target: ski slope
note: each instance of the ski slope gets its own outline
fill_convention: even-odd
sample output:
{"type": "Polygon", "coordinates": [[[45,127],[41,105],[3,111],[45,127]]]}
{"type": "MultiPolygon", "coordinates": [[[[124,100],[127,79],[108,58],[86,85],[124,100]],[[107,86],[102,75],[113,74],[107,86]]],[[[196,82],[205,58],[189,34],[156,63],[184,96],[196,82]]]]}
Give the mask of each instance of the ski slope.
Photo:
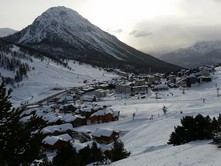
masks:
{"type": "Polygon", "coordinates": [[[185,94],[182,93],[183,91],[179,89],[172,89],[168,91],[159,92],[163,96],[162,99],[154,99],[155,94],[144,99],[130,98],[132,99],[109,98],[102,102],[102,104],[111,104],[113,109],[117,111],[121,111],[120,120],[115,122],[78,127],[76,130],[81,131],[86,131],[91,130],[92,132],[98,127],[106,127],[121,131],[121,139],[124,143],[127,150],[132,152],[129,158],[110,164],[116,166],[135,166],[200,166],[221,166],[221,150],[215,145],[211,144],[211,140],[190,142],[184,145],[178,146],[167,145],[170,135],[174,130],[174,126],[180,125],[180,119],[184,116],[194,116],[200,113],[204,115],[209,115],[212,117],[217,117],[221,112],[221,96],[217,98],[217,92],[216,85],[221,87],[221,68],[217,68],[212,82],[202,84],[197,87],[185,90],[185,94]],[[162,109],[164,105],[168,108],[168,113],[164,116],[162,109]],[[136,113],[134,121],[132,118],[132,113],[136,113]],[[205,97],[205,103],[201,100],[205,97]],[[153,120],[149,120],[151,116],[153,116],[153,120]]]}
{"type": "MultiPolygon", "coordinates": [[[[16,84],[16,88],[13,88],[12,97],[11,101],[15,107],[20,105],[22,103],[33,103],[49,96],[60,92],[72,87],[86,85],[82,82],[87,79],[87,83],[91,83],[96,80],[97,81],[102,81],[109,80],[113,78],[118,76],[113,73],[106,72],[103,69],[95,68],[90,65],[84,64],[80,65],[79,62],[69,61],[68,63],[72,70],[70,70],[46,58],[42,62],[40,59],[32,58],[34,62],[27,61],[23,59],[21,61],[28,63],[30,66],[35,68],[35,70],[31,70],[28,74],[28,78],[24,78],[22,82],[16,84]],[[55,88],[59,89],[61,90],[52,90],[55,88]]],[[[4,69],[0,69],[4,76],[11,76],[15,73],[10,73],[4,69]]],[[[12,88],[9,85],[8,88],[12,88]]]]}

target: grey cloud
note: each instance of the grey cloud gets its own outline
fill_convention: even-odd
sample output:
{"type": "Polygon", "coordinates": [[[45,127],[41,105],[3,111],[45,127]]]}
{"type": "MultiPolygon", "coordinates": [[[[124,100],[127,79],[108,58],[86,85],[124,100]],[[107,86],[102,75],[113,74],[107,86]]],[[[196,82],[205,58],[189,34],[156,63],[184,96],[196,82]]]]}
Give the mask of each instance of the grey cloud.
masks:
{"type": "MultiPolygon", "coordinates": [[[[131,45],[138,49],[148,53],[152,52],[156,53],[152,55],[158,55],[166,53],[182,47],[187,47],[193,44],[198,41],[207,40],[221,40],[221,24],[211,25],[198,25],[183,23],[179,20],[175,21],[174,20],[170,22],[164,22],[160,20],[156,22],[145,21],[141,22],[135,26],[133,31],[128,36],[129,45],[131,45]],[[144,30],[149,30],[147,31],[152,32],[154,33],[150,33],[148,37],[142,37],[134,39],[133,36],[138,36],[143,34],[140,32],[145,32],[144,30]],[[137,31],[138,27],[142,27],[143,31],[137,31]]],[[[147,32],[142,35],[147,35],[147,32]]]]}
{"type": "Polygon", "coordinates": [[[136,30],[131,31],[129,34],[134,36],[137,37],[143,37],[148,36],[153,34],[151,32],[139,31],[135,29],[136,30]]]}

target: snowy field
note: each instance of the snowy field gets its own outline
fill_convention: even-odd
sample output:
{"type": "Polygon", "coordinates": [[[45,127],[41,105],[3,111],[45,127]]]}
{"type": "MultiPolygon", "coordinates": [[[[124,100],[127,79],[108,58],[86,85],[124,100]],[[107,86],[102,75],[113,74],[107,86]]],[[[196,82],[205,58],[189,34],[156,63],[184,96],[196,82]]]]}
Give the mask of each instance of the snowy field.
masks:
{"type": "MultiPolygon", "coordinates": [[[[70,70],[49,60],[47,58],[43,61],[33,58],[33,63],[23,60],[21,61],[28,63],[30,66],[35,68],[35,70],[31,70],[28,74],[28,79],[26,78],[21,82],[17,88],[13,89],[12,98],[12,102],[15,107],[20,105],[20,103],[33,103],[49,96],[63,91],[67,88],[71,88],[72,87],[85,85],[82,81],[87,80],[89,84],[94,80],[104,81],[105,80],[109,80],[114,77],[118,77],[113,73],[109,73],[103,70],[104,69],[99,70],[98,68],[94,68],[90,65],[85,64],[81,65],[77,62],[73,63],[73,61],[69,61],[69,66],[73,69],[70,70]],[[60,89],[62,90],[53,90],[54,88],[60,89]]],[[[4,76],[10,76],[15,74],[5,70],[5,73],[2,68],[1,70],[4,76]]]]}
{"type": "Polygon", "coordinates": [[[182,93],[183,91],[179,89],[172,89],[168,91],[159,92],[163,98],[157,100],[153,98],[156,97],[154,93],[150,96],[144,99],[122,99],[113,97],[105,100],[101,104],[111,104],[113,109],[121,112],[120,120],[116,122],[86,126],[83,126],[76,129],[79,131],[85,131],[89,130],[93,131],[98,127],[106,127],[121,131],[121,139],[124,143],[126,149],[132,153],[130,157],[126,159],[113,163],[114,166],[179,166],[221,166],[221,149],[218,149],[216,145],[210,144],[212,140],[206,141],[197,141],[188,143],[184,145],[178,146],[167,145],[170,135],[174,130],[174,126],[180,125],[180,120],[182,117],[187,115],[194,116],[200,113],[204,115],[209,115],[212,117],[217,117],[221,112],[221,96],[217,97],[217,87],[221,86],[221,68],[217,68],[216,72],[213,76],[213,82],[201,84],[197,87],[185,90],[185,94],[182,93]],[[162,109],[164,105],[168,108],[168,113],[164,116],[162,109]],[[132,113],[136,113],[134,121],[132,118],[132,113]],[[149,120],[151,116],[153,116],[153,120],[149,120]],[[203,103],[203,98],[205,98],[205,103],[203,103]]]}

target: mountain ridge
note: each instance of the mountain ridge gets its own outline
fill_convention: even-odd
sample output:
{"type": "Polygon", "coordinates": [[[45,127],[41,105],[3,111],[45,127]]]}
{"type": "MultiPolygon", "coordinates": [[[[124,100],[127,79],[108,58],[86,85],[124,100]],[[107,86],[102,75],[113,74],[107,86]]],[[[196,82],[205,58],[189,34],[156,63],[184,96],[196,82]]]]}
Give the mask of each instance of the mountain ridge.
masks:
{"type": "Polygon", "coordinates": [[[0,28],[0,37],[3,37],[16,33],[17,31],[13,29],[9,28],[0,28]]]}
{"type": "Polygon", "coordinates": [[[168,61],[172,63],[177,64],[180,66],[187,67],[193,67],[207,65],[216,65],[217,63],[221,63],[221,41],[219,40],[215,40],[213,41],[203,41],[197,42],[193,45],[185,48],[181,48],[171,52],[163,55],[159,57],[160,59],[168,62],[168,61]]]}
{"type": "Polygon", "coordinates": [[[41,50],[45,52],[50,53],[57,57],[77,60],[94,65],[105,67],[121,68],[128,71],[147,72],[150,67],[152,71],[159,72],[163,72],[179,70],[181,67],[167,63],[135,49],[118,40],[115,36],[111,35],[97,27],[81,16],[74,10],[64,7],[51,7],[41,15],[35,19],[33,23],[19,32],[6,38],[5,39],[14,43],[41,50]]]}

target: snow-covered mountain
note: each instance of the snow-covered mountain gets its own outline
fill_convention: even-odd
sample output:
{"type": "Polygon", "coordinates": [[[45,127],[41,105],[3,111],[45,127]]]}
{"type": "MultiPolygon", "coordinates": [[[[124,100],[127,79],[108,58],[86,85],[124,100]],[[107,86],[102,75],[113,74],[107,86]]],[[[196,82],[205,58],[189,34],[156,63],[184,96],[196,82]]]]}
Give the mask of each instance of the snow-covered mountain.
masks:
{"type": "Polygon", "coordinates": [[[221,41],[217,40],[215,41],[203,41],[195,43],[194,45],[186,48],[182,48],[166,54],[161,56],[160,59],[161,59],[168,62],[179,65],[179,66],[188,67],[203,66],[201,65],[214,64],[221,63],[221,41]]]}
{"type": "Polygon", "coordinates": [[[4,37],[10,35],[11,35],[17,32],[18,31],[8,28],[0,28],[0,37],[4,37]]]}
{"type": "Polygon", "coordinates": [[[141,52],[127,45],[120,41],[115,37],[102,30],[91,23],[80,15],[75,11],[71,9],[64,7],[52,7],[46,11],[41,15],[35,19],[33,23],[21,31],[17,33],[6,38],[8,41],[43,51],[54,55],[55,56],[64,58],[73,59],[104,67],[112,67],[123,68],[128,70],[139,71],[149,71],[150,66],[152,71],[160,72],[169,71],[173,71],[179,69],[179,67],[171,64],[166,63],[151,56],[147,54],[141,52]]]}

